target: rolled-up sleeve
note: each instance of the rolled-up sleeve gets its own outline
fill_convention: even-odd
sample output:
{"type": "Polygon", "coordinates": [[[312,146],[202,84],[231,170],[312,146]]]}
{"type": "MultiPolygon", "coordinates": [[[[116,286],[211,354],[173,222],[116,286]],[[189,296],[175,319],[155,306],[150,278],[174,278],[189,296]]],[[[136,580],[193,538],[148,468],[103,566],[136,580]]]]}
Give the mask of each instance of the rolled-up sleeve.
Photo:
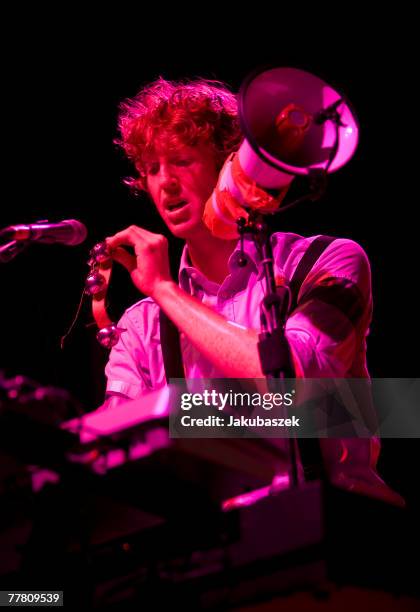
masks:
{"type": "Polygon", "coordinates": [[[286,323],[286,336],[289,343],[297,375],[312,378],[360,376],[368,375],[365,360],[366,341],[372,311],[371,278],[369,261],[363,249],[354,241],[343,239],[336,239],[326,250],[316,263],[302,285],[295,310],[290,315],[286,323]]]}
{"type": "Polygon", "coordinates": [[[134,399],[146,391],[150,389],[148,365],[148,358],[141,337],[138,320],[126,312],[119,321],[118,326],[124,330],[121,334],[119,341],[113,348],[110,353],[109,359],[105,369],[107,380],[106,392],[107,396],[118,394],[127,398],[134,399]]]}

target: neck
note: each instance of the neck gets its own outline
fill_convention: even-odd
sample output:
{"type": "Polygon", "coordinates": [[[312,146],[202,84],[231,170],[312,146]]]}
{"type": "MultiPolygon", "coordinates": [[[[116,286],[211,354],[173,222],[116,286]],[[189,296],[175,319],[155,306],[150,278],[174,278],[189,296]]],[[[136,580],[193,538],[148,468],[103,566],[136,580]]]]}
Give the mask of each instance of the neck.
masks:
{"type": "Polygon", "coordinates": [[[229,272],[228,267],[228,261],[237,243],[237,240],[225,240],[214,237],[206,228],[204,232],[198,232],[195,238],[187,240],[188,249],[192,264],[211,281],[221,284],[229,272]]]}

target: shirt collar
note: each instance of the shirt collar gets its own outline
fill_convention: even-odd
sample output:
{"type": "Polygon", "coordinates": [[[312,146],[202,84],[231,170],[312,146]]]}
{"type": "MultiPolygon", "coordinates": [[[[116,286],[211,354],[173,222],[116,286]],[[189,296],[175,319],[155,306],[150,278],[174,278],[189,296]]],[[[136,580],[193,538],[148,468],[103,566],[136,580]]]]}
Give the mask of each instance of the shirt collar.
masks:
{"type": "MultiPolygon", "coordinates": [[[[221,285],[208,279],[192,265],[187,245],[185,244],[182,252],[178,277],[180,287],[189,293],[192,293],[192,284],[201,285],[206,292],[212,294],[216,295],[221,285]]],[[[232,276],[239,273],[243,276],[245,272],[247,277],[253,272],[258,273],[260,270],[260,259],[253,240],[245,239],[244,244],[243,255],[247,262],[247,266],[240,266],[239,261],[241,253],[239,239],[229,259],[228,264],[229,271],[232,276]]]]}

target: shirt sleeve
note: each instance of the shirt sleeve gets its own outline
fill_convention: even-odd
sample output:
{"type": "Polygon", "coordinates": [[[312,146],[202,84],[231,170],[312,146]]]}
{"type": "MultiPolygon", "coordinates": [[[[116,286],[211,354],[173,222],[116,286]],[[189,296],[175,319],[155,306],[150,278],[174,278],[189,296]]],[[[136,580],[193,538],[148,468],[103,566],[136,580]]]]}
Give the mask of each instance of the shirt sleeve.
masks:
{"type": "Polygon", "coordinates": [[[335,239],[324,252],[315,264],[302,285],[295,310],[291,313],[286,323],[286,336],[290,346],[297,376],[318,378],[329,377],[368,376],[365,360],[365,341],[371,317],[372,307],[370,266],[365,251],[354,241],[343,239],[335,239]]]}
{"type": "Polygon", "coordinates": [[[135,316],[127,310],[118,322],[118,326],[124,330],[121,334],[118,342],[111,350],[108,362],[105,368],[105,373],[107,378],[106,395],[118,395],[125,398],[134,399],[143,393],[150,389],[150,373],[148,367],[148,359],[143,340],[141,336],[141,323],[138,319],[140,315],[135,316]]]}

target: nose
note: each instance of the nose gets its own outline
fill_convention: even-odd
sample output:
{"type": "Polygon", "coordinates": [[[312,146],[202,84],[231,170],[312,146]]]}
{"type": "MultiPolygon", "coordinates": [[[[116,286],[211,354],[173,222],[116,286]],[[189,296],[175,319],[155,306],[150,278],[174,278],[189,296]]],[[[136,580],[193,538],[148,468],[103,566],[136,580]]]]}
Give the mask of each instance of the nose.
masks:
{"type": "Polygon", "coordinates": [[[171,166],[167,165],[162,165],[160,169],[160,177],[161,188],[167,191],[176,191],[179,187],[179,180],[174,170],[171,166]]]}

